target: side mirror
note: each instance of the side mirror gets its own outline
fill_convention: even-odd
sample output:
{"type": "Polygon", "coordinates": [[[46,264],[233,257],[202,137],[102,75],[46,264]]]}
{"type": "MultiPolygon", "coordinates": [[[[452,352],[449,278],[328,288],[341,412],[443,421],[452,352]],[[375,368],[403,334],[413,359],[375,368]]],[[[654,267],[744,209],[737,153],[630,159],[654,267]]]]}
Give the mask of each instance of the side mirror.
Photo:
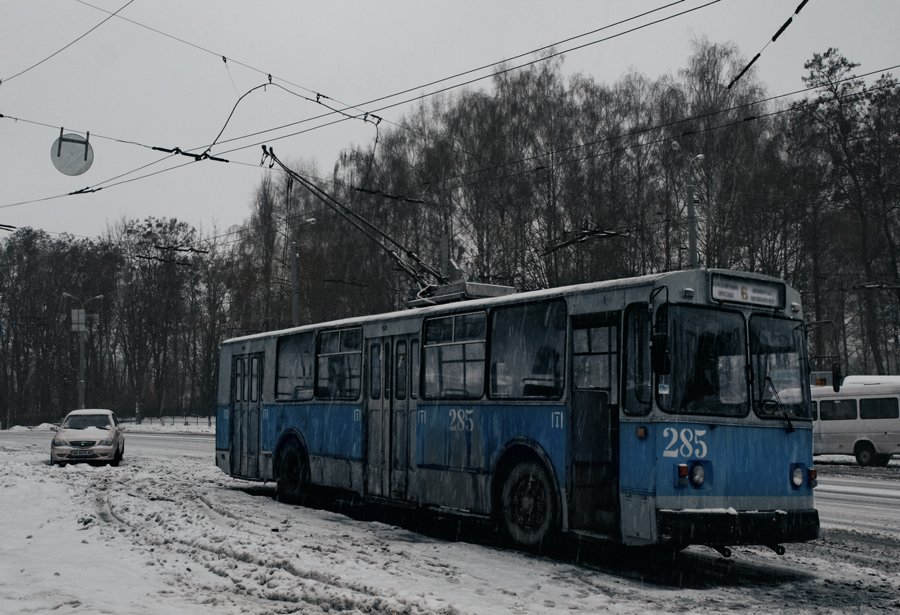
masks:
{"type": "Polygon", "coordinates": [[[50,424],[50,429],[56,432],[58,432],[60,427],[54,424],[50,424]]]}
{"type": "Polygon", "coordinates": [[[840,392],[841,383],[843,378],[841,370],[841,366],[839,362],[832,363],[832,383],[834,392],[840,392]]]}
{"type": "Polygon", "coordinates": [[[654,372],[659,375],[668,375],[671,371],[671,362],[668,350],[668,336],[664,333],[656,333],[652,335],[651,348],[651,365],[654,372]]]}
{"type": "Polygon", "coordinates": [[[120,432],[124,432],[126,430],[126,426],[121,424],[117,426],[117,428],[120,432]]]}

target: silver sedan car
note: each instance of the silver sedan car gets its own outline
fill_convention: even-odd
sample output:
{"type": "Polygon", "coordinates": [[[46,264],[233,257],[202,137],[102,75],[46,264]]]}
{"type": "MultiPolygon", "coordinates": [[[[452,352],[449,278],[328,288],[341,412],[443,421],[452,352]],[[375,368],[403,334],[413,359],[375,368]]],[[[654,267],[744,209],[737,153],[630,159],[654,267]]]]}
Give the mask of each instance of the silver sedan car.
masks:
{"type": "Polygon", "coordinates": [[[71,411],[58,427],[52,427],[57,432],[51,443],[51,464],[58,464],[64,467],[67,463],[86,462],[118,466],[124,455],[124,425],[120,425],[118,420],[112,411],[104,409],[86,409],[71,411]]]}

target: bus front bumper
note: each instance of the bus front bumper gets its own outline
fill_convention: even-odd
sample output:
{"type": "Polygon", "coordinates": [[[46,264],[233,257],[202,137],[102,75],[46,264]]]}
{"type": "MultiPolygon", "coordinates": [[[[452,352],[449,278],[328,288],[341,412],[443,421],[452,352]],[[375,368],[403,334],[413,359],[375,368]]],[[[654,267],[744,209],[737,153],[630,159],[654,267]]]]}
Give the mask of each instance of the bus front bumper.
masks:
{"type": "Polygon", "coordinates": [[[659,541],[681,545],[699,544],[706,545],[775,545],[785,542],[803,542],[817,539],[819,534],[819,522],[818,511],[814,509],[783,511],[736,511],[726,510],[659,510],[657,516],[659,541]]]}

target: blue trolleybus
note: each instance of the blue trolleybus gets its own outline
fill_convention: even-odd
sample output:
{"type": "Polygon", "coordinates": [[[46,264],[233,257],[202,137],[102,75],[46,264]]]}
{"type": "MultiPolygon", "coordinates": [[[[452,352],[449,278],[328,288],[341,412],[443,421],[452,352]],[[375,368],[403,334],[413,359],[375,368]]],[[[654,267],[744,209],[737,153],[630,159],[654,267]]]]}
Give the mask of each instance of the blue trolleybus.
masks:
{"type": "Polygon", "coordinates": [[[216,461],[223,472],[246,480],[276,481],[280,499],[297,502],[310,486],[323,486],[353,491],[365,499],[492,519],[515,547],[536,548],[559,531],[634,545],[708,545],[727,555],[731,545],[760,544],[784,553],[782,544],[818,538],[807,356],[799,294],[780,280],[758,275],[715,270],[691,270],[516,294],[462,282],[405,311],[336,321],[230,339],[222,344],[217,407],[216,461]],[[499,296],[465,300],[481,291],[499,296]]]}

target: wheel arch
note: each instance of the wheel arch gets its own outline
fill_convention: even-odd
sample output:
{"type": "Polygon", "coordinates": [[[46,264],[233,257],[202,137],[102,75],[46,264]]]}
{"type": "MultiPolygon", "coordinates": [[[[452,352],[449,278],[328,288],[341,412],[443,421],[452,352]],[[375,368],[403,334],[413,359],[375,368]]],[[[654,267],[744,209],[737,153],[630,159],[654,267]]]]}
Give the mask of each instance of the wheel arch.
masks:
{"type": "Polygon", "coordinates": [[[490,488],[492,516],[497,516],[504,482],[511,471],[519,462],[530,460],[540,463],[548,474],[554,491],[554,498],[557,509],[555,524],[561,527],[565,512],[562,488],[555,468],[549,456],[540,444],[530,438],[520,436],[512,439],[503,446],[498,455],[491,474],[491,484],[490,488]]]}
{"type": "Polygon", "coordinates": [[[309,467],[309,450],[306,444],[305,438],[301,432],[295,428],[289,428],[284,431],[279,438],[273,452],[273,473],[277,478],[280,463],[281,451],[288,442],[296,442],[300,448],[301,454],[305,455],[307,462],[307,467],[309,467]]]}

